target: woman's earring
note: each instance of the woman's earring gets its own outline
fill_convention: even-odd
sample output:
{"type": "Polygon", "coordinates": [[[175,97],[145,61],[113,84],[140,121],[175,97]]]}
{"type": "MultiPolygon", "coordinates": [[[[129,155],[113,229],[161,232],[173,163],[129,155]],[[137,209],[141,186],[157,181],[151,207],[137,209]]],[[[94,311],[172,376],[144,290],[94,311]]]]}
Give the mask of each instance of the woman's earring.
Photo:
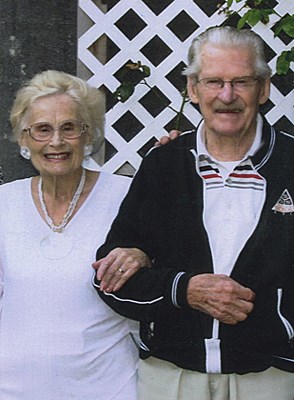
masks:
{"type": "Polygon", "coordinates": [[[84,156],[83,165],[86,169],[91,163],[91,158],[90,156],[93,150],[93,145],[89,143],[84,145],[84,156]]]}
{"type": "Polygon", "coordinates": [[[20,151],[21,156],[26,159],[29,160],[30,160],[31,156],[31,154],[30,149],[26,146],[21,146],[20,151]]]}
{"type": "Polygon", "coordinates": [[[85,144],[84,147],[84,157],[86,157],[90,156],[93,150],[93,145],[89,143],[87,144],[85,144]]]}

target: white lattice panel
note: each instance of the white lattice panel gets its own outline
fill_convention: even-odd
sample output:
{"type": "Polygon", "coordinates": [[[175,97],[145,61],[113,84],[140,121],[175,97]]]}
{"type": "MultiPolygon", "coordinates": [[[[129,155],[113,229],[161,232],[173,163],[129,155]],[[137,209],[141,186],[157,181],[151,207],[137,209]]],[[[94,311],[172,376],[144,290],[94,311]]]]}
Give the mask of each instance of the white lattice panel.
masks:
{"type": "MultiPolygon", "coordinates": [[[[157,15],[141,0],[122,0],[112,3],[108,12],[105,6],[103,11],[90,0],[79,0],[79,7],[84,20],[89,19],[88,27],[80,36],[78,40],[78,55],[79,61],[87,72],[88,83],[98,88],[105,86],[112,94],[120,84],[115,75],[128,60],[139,61],[151,67],[151,75],[148,79],[149,84],[158,88],[171,101],[170,105],[178,110],[181,103],[181,94],[166,77],[181,62],[185,63],[187,54],[192,38],[210,26],[219,25],[225,20],[225,16],[216,12],[204,12],[203,2],[188,0],[162,2],[168,5],[157,15]],[[171,51],[156,67],[142,52],[142,48],[157,35],[171,51]],[[196,24],[196,29],[184,40],[180,40],[177,36],[168,26],[183,10],[196,24]],[[115,55],[106,62],[102,63],[89,48],[105,35],[112,41],[118,49],[115,55]],[[131,9],[138,17],[138,21],[147,25],[130,39],[118,27],[118,23],[131,9]]],[[[104,165],[103,169],[113,172],[130,168],[137,169],[141,161],[142,148],[148,144],[152,138],[158,138],[167,133],[165,128],[175,115],[170,109],[166,108],[156,116],[152,116],[148,110],[139,102],[150,90],[145,86],[139,85],[130,99],[124,103],[117,103],[107,112],[105,132],[107,141],[117,150],[104,165]],[[142,128],[133,134],[131,140],[126,140],[114,126],[127,113],[142,123],[142,128]]],[[[273,125],[283,118],[293,123],[293,91],[281,92],[277,81],[273,83],[269,109],[266,113],[267,120],[273,125]]],[[[274,73],[277,55],[283,50],[290,49],[292,43],[285,44],[281,39],[275,38],[270,24],[266,25],[258,24],[254,29],[265,41],[275,54],[269,63],[274,73]]],[[[276,4],[275,10],[281,15],[293,14],[294,6],[292,2],[283,0],[276,4]]],[[[185,117],[194,125],[198,123],[201,115],[188,103],[185,108],[185,117]]]]}

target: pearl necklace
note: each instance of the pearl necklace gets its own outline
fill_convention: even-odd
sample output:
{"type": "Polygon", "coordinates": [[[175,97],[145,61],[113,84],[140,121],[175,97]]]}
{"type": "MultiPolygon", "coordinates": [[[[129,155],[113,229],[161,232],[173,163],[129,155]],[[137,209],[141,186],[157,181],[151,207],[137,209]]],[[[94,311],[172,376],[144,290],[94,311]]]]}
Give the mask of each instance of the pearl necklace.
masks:
{"type": "Polygon", "coordinates": [[[44,199],[42,188],[42,177],[40,176],[38,184],[38,194],[40,203],[47,223],[51,229],[55,232],[61,233],[68,222],[74,211],[78,201],[80,197],[84,187],[86,178],[86,172],[83,168],[80,181],[76,191],[62,220],[59,225],[55,225],[52,219],[49,215],[45,204],[44,199]]]}

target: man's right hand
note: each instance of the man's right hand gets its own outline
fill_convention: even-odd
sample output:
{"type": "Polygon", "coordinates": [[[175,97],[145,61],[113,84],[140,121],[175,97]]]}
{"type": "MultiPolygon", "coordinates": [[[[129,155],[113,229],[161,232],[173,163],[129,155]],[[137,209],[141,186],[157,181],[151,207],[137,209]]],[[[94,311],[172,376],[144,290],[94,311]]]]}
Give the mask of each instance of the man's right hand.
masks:
{"type": "Polygon", "coordinates": [[[252,290],[241,285],[226,275],[218,274],[201,274],[192,277],[189,282],[187,290],[187,301],[190,306],[211,316],[224,323],[234,325],[241,321],[245,320],[253,309],[253,302],[255,297],[255,293],[252,290]]]}

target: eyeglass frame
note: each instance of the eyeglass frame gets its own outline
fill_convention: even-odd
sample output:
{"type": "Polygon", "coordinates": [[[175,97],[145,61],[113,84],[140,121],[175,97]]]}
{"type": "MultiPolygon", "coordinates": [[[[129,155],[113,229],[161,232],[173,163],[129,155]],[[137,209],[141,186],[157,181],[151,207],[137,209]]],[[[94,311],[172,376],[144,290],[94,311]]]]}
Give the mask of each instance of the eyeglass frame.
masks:
{"type": "Polygon", "coordinates": [[[50,123],[46,122],[38,122],[29,126],[28,128],[23,129],[23,131],[28,133],[33,140],[40,142],[45,142],[51,140],[56,130],[57,130],[61,137],[70,140],[76,139],[82,136],[85,132],[85,130],[90,126],[85,123],[81,121],[77,120],[66,120],[60,124],[56,127],[53,127],[50,123]],[[43,140],[37,139],[33,136],[31,130],[34,125],[42,125],[42,124],[50,126],[52,128],[52,132],[51,136],[43,140]],[[61,126],[70,122],[79,123],[81,126],[81,130],[79,135],[72,137],[66,137],[60,130],[61,126]]]}
{"type": "Polygon", "coordinates": [[[240,77],[236,77],[231,80],[225,80],[216,77],[196,79],[196,84],[198,83],[202,85],[204,87],[211,90],[219,90],[224,88],[225,84],[226,83],[230,83],[231,88],[236,90],[244,90],[255,85],[256,82],[260,82],[261,78],[256,77],[252,76],[242,76],[240,77]],[[239,87],[241,86],[236,86],[236,81],[241,80],[246,78],[250,78],[251,79],[251,83],[247,85],[239,87]],[[207,80],[214,80],[219,82],[220,86],[214,88],[207,86],[208,85],[203,82],[207,80]]]}

